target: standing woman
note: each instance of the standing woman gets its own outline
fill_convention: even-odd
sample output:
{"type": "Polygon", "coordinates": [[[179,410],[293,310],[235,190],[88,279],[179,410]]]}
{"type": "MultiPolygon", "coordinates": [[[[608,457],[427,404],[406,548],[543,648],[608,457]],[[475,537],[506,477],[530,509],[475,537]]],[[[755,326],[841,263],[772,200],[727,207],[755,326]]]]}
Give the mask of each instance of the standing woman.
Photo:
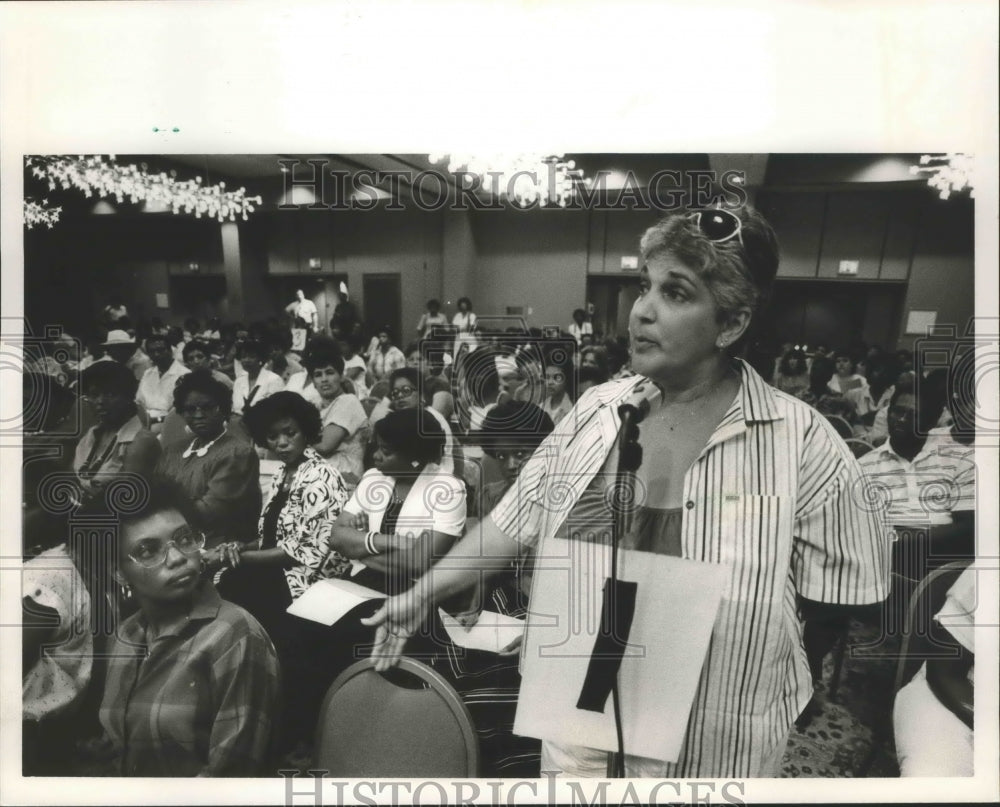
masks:
{"type": "Polygon", "coordinates": [[[228,430],[227,423],[230,414],[231,392],[203,368],[183,376],[174,388],[174,406],[183,418],[194,439],[166,446],[157,469],[159,475],[174,481],[192,499],[194,526],[204,532],[210,549],[227,540],[247,541],[257,535],[256,524],[261,502],[259,475],[259,460],[252,444],[228,430]]]}
{"type": "Polygon", "coordinates": [[[368,422],[366,412],[356,395],[346,392],[343,386],[344,360],[335,343],[327,337],[317,337],[310,345],[303,360],[320,397],[319,411],[322,424],[320,437],[313,447],[338,472],[350,486],[356,484],[363,471],[364,444],[368,422]]]}
{"type": "Polygon", "coordinates": [[[467,297],[460,297],[457,302],[458,312],[452,317],[452,325],[456,330],[456,337],[453,352],[454,356],[458,357],[460,348],[463,344],[468,345],[467,350],[473,350],[476,345],[476,339],[477,315],[473,312],[471,299],[467,297]]]}
{"type": "MultiPolygon", "coordinates": [[[[637,511],[623,547],[727,567],[727,578],[678,757],[669,763],[625,754],[624,773],[631,777],[756,777],[776,774],[792,724],[814,694],[796,604],[815,601],[818,608],[881,602],[887,594],[888,552],[874,514],[856,506],[863,475],[849,450],[818,412],[770,386],[745,362],[735,357],[778,269],[777,243],[771,227],[754,210],[747,209],[676,212],[647,230],[641,240],[641,292],[629,315],[635,377],[600,385],[581,397],[573,412],[575,430],[555,431],[523,467],[516,485],[482,522],[482,529],[459,542],[442,565],[402,596],[391,598],[367,624],[379,626],[374,653],[379,670],[391,665],[432,604],[481,579],[487,558],[492,569],[524,547],[539,547],[540,558],[551,535],[574,541],[608,542],[614,517],[608,486],[617,466],[618,406],[632,395],[656,393],[638,434],[644,460],[638,472],[637,511]],[[569,527],[587,523],[585,535],[569,527]]],[[[572,776],[606,776],[610,754],[602,749],[544,741],[542,767],[572,776]]],[[[559,657],[529,661],[558,666],[559,657]]],[[[676,615],[678,631],[684,631],[683,614],[676,615]]]]}

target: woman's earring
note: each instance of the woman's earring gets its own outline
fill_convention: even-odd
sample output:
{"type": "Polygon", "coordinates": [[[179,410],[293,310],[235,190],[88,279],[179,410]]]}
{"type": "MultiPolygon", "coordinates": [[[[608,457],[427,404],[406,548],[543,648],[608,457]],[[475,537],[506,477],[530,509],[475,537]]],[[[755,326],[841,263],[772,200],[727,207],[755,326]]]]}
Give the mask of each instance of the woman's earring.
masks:
{"type": "Polygon", "coordinates": [[[414,461],[411,461],[411,465],[414,469],[415,468],[419,467],[420,463],[416,460],[412,460],[414,461]]]}
{"type": "Polygon", "coordinates": [[[121,583],[120,586],[122,595],[125,600],[131,600],[133,595],[131,587],[126,583],[121,583]]]}

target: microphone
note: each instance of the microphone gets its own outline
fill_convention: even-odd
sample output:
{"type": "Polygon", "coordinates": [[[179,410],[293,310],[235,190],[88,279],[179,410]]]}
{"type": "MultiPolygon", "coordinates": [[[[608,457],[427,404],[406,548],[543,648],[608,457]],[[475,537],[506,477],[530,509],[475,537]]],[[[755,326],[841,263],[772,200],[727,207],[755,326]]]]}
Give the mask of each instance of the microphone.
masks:
{"type": "Polygon", "coordinates": [[[650,411],[651,401],[662,395],[661,391],[658,385],[646,378],[636,386],[628,398],[618,408],[619,417],[623,420],[627,420],[636,425],[641,422],[650,411]]]}

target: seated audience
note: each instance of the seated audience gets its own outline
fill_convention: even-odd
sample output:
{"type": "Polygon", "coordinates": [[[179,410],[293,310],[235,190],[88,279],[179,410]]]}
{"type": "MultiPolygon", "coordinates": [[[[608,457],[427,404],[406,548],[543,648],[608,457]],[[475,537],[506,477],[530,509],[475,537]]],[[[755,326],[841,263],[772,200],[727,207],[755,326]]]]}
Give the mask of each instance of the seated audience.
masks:
{"type": "Polygon", "coordinates": [[[247,340],[240,348],[238,358],[245,372],[237,375],[232,388],[232,410],[234,414],[241,415],[245,408],[285,388],[281,377],[264,367],[267,356],[263,343],[253,340],[247,340]]]}
{"type": "Polygon", "coordinates": [[[261,503],[258,456],[252,445],[244,437],[238,436],[227,426],[232,398],[229,390],[213,378],[206,369],[182,376],[174,390],[174,405],[193,436],[192,440],[165,446],[158,467],[158,475],[174,481],[192,501],[194,525],[206,535],[207,545],[211,549],[228,540],[246,541],[257,535],[256,525],[261,503]]]}
{"type": "Polygon", "coordinates": [[[370,350],[368,362],[368,368],[374,383],[383,380],[387,380],[393,370],[406,366],[406,359],[401,350],[393,344],[391,330],[387,327],[383,327],[376,333],[377,343],[370,350]]]}
{"type": "Polygon", "coordinates": [[[851,390],[864,388],[868,386],[866,379],[856,371],[856,363],[852,355],[847,350],[839,350],[834,353],[835,373],[828,382],[829,391],[845,396],[851,390]]]}
{"type": "Polygon", "coordinates": [[[139,383],[136,401],[144,411],[148,420],[150,430],[155,434],[160,434],[164,421],[172,405],[173,390],[178,379],[191,371],[173,358],[173,352],[166,336],[153,335],[146,340],[145,349],[154,365],[144,373],[139,383]]]}
{"type": "Polygon", "coordinates": [[[335,341],[344,359],[344,376],[353,386],[355,395],[360,399],[368,397],[370,391],[367,382],[367,365],[361,356],[357,353],[358,345],[356,337],[352,335],[344,335],[335,341]]]}
{"type": "Polygon", "coordinates": [[[773,385],[780,390],[789,394],[797,396],[799,392],[806,390],[809,386],[809,370],[804,351],[797,349],[792,349],[781,357],[778,364],[778,369],[774,376],[773,385]]]}
{"type": "Polygon", "coordinates": [[[357,576],[358,581],[382,591],[401,591],[432,564],[433,559],[441,557],[462,532],[466,516],[466,492],[463,484],[440,466],[446,437],[435,417],[422,408],[408,408],[389,413],[374,426],[377,445],[374,468],[366,472],[334,526],[332,544],[341,555],[363,562],[367,569],[357,576]]]}
{"type": "Polygon", "coordinates": [[[91,679],[93,651],[90,592],[78,568],[80,541],[68,542],[67,519],[49,518],[42,529],[35,529],[31,537],[39,542],[26,553],[21,579],[22,595],[22,772],[24,776],[64,775],[66,759],[73,750],[76,716],[91,679]]]}
{"type": "Polygon", "coordinates": [[[137,381],[141,380],[146,371],[153,366],[149,358],[138,346],[134,338],[125,330],[119,328],[109,331],[106,340],[100,344],[108,359],[124,365],[133,373],[137,381]]]}
{"type": "Polygon", "coordinates": [[[330,550],[329,539],[333,524],[348,499],[348,493],[340,474],[328,465],[312,447],[319,439],[321,423],[318,411],[298,394],[282,391],[254,405],[245,414],[245,422],[256,444],[273,452],[282,465],[273,478],[259,518],[257,538],[243,542],[231,541],[220,545],[206,557],[210,569],[222,568],[231,569],[221,576],[220,591],[255,615],[277,642],[281,618],[288,605],[318,579],[343,575],[350,567],[349,561],[330,550]]]}
{"type": "Polygon", "coordinates": [[[279,667],[272,643],[256,620],[240,607],[221,599],[210,579],[202,577],[204,536],[190,525],[185,497],[167,482],[153,480],[149,497],[136,511],[120,515],[117,545],[113,558],[115,578],[139,609],[119,626],[110,661],[100,721],[114,749],[120,775],[155,777],[208,777],[261,775],[269,753],[278,709],[279,667]]]}
{"type": "Polygon", "coordinates": [[[542,409],[551,419],[553,423],[557,423],[572,409],[573,401],[567,385],[571,382],[571,366],[555,364],[550,364],[545,367],[546,396],[542,404],[542,409]]]}
{"type": "Polygon", "coordinates": [[[114,361],[101,361],[93,364],[82,373],[81,382],[86,399],[90,402],[98,423],[88,430],[77,445],[73,460],[73,469],[76,473],[83,500],[101,495],[108,485],[125,473],[149,474],[160,458],[160,445],[153,434],[143,427],[138,417],[135,401],[137,386],[135,376],[124,366],[114,361]]]}
{"type": "Polygon", "coordinates": [[[225,385],[229,389],[233,388],[233,380],[219,370],[212,368],[212,353],[209,344],[199,339],[192,339],[183,345],[183,360],[188,369],[192,371],[201,369],[208,370],[215,380],[225,385]]]}
{"type": "Polygon", "coordinates": [[[368,420],[364,409],[356,395],[345,390],[343,383],[344,361],[335,343],[327,337],[317,337],[310,344],[303,358],[320,398],[319,411],[323,427],[319,440],[314,447],[330,466],[337,470],[349,485],[355,485],[363,472],[363,458],[368,420]]]}

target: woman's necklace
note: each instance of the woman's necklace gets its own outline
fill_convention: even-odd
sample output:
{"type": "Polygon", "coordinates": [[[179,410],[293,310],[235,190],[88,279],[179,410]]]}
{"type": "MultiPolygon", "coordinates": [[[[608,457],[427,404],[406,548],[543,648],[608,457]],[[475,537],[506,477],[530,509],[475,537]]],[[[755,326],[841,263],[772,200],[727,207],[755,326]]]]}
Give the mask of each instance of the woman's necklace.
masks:
{"type": "Polygon", "coordinates": [[[653,420],[666,426],[671,432],[683,424],[691,424],[692,418],[705,412],[706,408],[703,402],[711,397],[720,390],[732,371],[728,370],[721,378],[702,391],[682,400],[678,400],[668,403],[661,403],[660,407],[652,417],[653,420]]]}

